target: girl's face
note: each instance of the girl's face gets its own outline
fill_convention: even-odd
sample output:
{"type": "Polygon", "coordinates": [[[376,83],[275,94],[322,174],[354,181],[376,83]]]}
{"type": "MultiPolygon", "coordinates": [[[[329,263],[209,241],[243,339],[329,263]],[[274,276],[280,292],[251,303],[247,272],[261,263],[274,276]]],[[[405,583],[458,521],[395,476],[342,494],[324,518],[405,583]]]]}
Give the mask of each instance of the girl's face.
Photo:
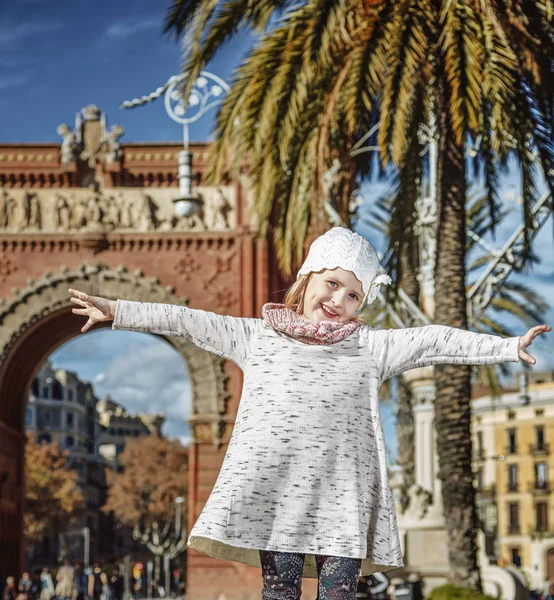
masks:
{"type": "Polygon", "coordinates": [[[316,322],[328,321],[333,322],[345,322],[351,319],[359,308],[363,299],[363,289],[361,283],[352,272],[338,268],[312,274],[305,291],[302,315],[311,321],[316,322]]]}

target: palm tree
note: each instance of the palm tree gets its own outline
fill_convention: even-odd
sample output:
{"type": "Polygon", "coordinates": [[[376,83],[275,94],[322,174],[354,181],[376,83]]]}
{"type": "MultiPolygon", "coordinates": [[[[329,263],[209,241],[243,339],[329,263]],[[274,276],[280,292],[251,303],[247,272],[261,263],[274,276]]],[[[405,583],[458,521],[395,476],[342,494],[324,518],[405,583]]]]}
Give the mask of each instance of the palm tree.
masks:
{"type": "MultiPolygon", "coordinates": [[[[410,237],[408,246],[409,252],[405,249],[400,254],[396,241],[399,236],[405,236],[406,224],[398,221],[399,214],[393,209],[397,194],[381,199],[373,209],[371,219],[364,219],[367,224],[381,233],[388,241],[385,257],[386,270],[394,271],[397,264],[401,261],[402,287],[412,302],[417,305],[419,301],[419,286],[416,274],[419,270],[417,237],[414,233],[413,222],[408,229],[410,237]]],[[[472,329],[478,332],[509,337],[515,335],[514,331],[498,320],[498,315],[514,317],[529,327],[543,320],[549,304],[534,291],[519,283],[506,281],[497,295],[493,297],[486,311],[478,314],[476,319],[471,323],[472,329]]],[[[396,397],[396,427],[398,446],[398,463],[402,469],[402,482],[400,502],[402,512],[408,508],[408,491],[415,482],[414,438],[415,434],[411,389],[404,377],[399,376],[396,397]]],[[[469,193],[467,201],[467,229],[482,238],[492,229],[488,216],[486,198],[478,193],[469,193]]],[[[479,366],[474,369],[475,380],[485,385],[493,395],[499,395],[502,391],[500,375],[507,375],[509,370],[504,364],[479,366]]],[[[365,307],[360,317],[370,325],[385,328],[394,328],[398,326],[385,305],[378,303],[365,307]]],[[[486,253],[472,261],[468,267],[468,274],[482,267],[491,259],[486,253]]],[[[476,246],[475,236],[467,238],[467,249],[468,253],[476,246]]],[[[382,397],[390,399],[390,388],[385,384],[382,389],[382,397]]],[[[393,305],[398,297],[392,289],[388,303],[393,305]]],[[[507,211],[499,214],[499,223],[508,215],[507,211]]],[[[465,288],[470,289],[472,284],[467,284],[465,288]]]]}
{"type": "MultiPolygon", "coordinates": [[[[404,216],[413,213],[423,161],[417,132],[422,123],[434,123],[439,145],[437,193],[439,222],[437,236],[435,322],[458,327],[467,328],[465,254],[466,144],[479,142],[477,158],[484,176],[492,225],[498,220],[498,176],[511,154],[518,159],[523,179],[523,218],[527,224],[535,197],[534,166],[529,154],[536,152],[552,191],[552,87],[551,69],[554,41],[551,5],[543,0],[463,2],[459,0],[294,0],[174,0],[165,21],[167,31],[186,38],[185,72],[190,76],[182,89],[185,101],[196,76],[221,45],[241,29],[252,28],[260,33],[259,40],[235,73],[232,88],[220,109],[210,165],[213,178],[218,179],[229,157],[235,168],[248,155],[255,214],[262,235],[271,223],[280,265],[286,273],[301,259],[307,231],[325,221],[324,205],[328,192],[323,178],[334,158],[349,156],[348,151],[375,122],[380,121],[378,140],[383,164],[393,164],[403,181],[394,209],[404,216]]],[[[481,585],[476,559],[475,529],[476,516],[471,468],[470,407],[470,368],[444,365],[436,368],[436,420],[439,467],[448,536],[451,582],[479,590],[481,585]]],[[[333,197],[338,214],[348,220],[348,185],[369,168],[348,158],[337,175],[343,186],[333,197]]],[[[527,259],[532,258],[529,239],[525,240],[527,259]]]]}

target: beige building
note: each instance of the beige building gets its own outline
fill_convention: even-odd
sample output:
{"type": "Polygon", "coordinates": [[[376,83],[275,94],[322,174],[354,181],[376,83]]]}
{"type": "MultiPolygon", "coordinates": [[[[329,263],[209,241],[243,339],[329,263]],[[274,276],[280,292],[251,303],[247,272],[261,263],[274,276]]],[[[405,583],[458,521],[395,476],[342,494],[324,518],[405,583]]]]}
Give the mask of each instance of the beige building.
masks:
{"type": "Polygon", "coordinates": [[[476,392],[472,401],[473,425],[474,470],[476,474],[477,502],[481,523],[486,535],[486,553],[497,559],[499,563],[520,565],[527,574],[533,586],[541,586],[547,578],[554,582],[554,500],[551,488],[554,476],[554,372],[534,372],[518,375],[517,384],[506,390],[497,398],[476,392]]]}
{"type": "Polygon", "coordinates": [[[100,425],[96,405],[98,401],[91,384],[80,380],[75,373],[62,369],[53,369],[50,362],[46,360],[31,384],[25,416],[26,431],[35,435],[38,442],[57,442],[62,449],[69,451],[69,461],[72,467],[79,475],[79,485],[86,499],[83,511],[75,522],[59,536],[53,532],[45,536],[41,544],[31,549],[30,560],[57,561],[63,551],[71,558],[83,557],[83,527],[89,527],[91,557],[108,555],[110,551],[108,531],[112,526],[100,509],[106,499],[106,480],[105,473],[107,462],[98,453],[98,440],[100,425]]]}
{"type": "Polygon", "coordinates": [[[99,401],[96,406],[101,427],[98,443],[100,454],[109,461],[115,461],[124,449],[126,440],[154,434],[161,435],[161,430],[166,416],[157,414],[131,414],[122,406],[107,396],[105,400],[99,401]]]}

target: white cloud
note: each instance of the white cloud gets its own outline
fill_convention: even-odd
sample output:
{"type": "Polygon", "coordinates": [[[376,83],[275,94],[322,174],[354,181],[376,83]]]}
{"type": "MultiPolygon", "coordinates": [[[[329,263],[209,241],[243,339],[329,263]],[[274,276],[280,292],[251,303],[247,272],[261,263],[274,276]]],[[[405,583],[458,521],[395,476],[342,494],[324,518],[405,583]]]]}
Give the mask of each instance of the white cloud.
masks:
{"type": "Polygon", "coordinates": [[[105,37],[108,39],[113,40],[126,38],[139,32],[154,28],[162,29],[162,20],[158,17],[152,17],[133,21],[127,20],[120,20],[113,23],[109,26],[105,33],[105,37]]]}
{"type": "Polygon", "coordinates": [[[60,22],[48,22],[28,21],[20,23],[16,23],[8,21],[4,21],[0,26],[0,45],[7,46],[17,44],[23,40],[32,36],[43,35],[48,32],[53,32],[63,28],[64,24],[60,22]]]}
{"type": "Polygon", "coordinates": [[[128,346],[125,352],[115,357],[105,368],[102,379],[95,384],[98,395],[103,396],[109,393],[116,402],[121,403],[130,413],[163,413],[166,417],[165,434],[174,437],[180,437],[188,433],[187,419],[191,412],[191,395],[188,374],[183,358],[169,343],[157,339],[155,343],[144,344],[139,342],[128,346]]]}
{"type": "Polygon", "coordinates": [[[30,79],[29,75],[21,74],[6,76],[0,76],[0,90],[4,90],[23,85],[27,83],[30,79]]]}

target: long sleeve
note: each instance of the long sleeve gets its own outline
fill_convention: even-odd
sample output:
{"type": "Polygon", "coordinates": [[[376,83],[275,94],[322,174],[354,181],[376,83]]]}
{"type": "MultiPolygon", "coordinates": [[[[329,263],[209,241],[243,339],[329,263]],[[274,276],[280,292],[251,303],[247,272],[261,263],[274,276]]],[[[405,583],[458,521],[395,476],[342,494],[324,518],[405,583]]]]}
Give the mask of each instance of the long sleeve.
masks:
{"type": "Polygon", "coordinates": [[[492,335],[475,333],[460,329],[438,325],[392,330],[374,331],[372,354],[377,357],[381,367],[382,381],[410,369],[439,364],[471,364],[480,365],[519,361],[518,350],[519,337],[504,338],[492,335]]]}
{"type": "Polygon", "coordinates": [[[261,323],[261,319],[230,317],[177,305],[117,300],[116,309],[112,329],[121,329],[152,333],[169,336],[181,336],[203,349],[230,360],[243,369],[248,357],[251,339],[256,335],[261,323]]]}

